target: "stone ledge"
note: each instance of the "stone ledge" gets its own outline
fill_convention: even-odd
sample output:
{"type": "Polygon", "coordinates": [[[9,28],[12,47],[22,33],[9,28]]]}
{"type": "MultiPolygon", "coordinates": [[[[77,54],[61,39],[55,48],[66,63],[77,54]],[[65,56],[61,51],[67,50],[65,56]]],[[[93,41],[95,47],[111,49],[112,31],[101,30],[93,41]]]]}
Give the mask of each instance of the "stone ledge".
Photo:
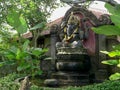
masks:
{"type": "Polygon", "coordinates": [[[87,54],[87,53],[86,49],[82,48],[83,47],[79,48],[75,48],[65,47],[59,47],[61,48],[57,48],[58,53],[56,54],[87,54]]]}
{"type": "Polygon", "coordinates": [[[89,59],[89,56],[86,54],[57,54],[57,61],[67,61],[65,60],[70,61],[76,61],[77,62],[87,60],[89,59]]]}

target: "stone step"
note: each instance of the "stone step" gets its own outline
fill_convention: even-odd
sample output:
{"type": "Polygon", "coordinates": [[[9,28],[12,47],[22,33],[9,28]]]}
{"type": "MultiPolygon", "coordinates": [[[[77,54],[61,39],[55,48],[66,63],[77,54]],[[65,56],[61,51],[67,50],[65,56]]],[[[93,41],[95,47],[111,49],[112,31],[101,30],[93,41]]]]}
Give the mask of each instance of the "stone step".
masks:
{"type": "Polygon", "coordinates": [[[77,86],[88,85],[89,84],[89,80],[87,79],[83,80],[59,80],[59,85],[62,86],[68,86],[66,85],[77,86]]]}
{"type": "Polygon", "coordinates": [[[84,48],[83,47],[77,48],[64,47],[60,47],[62,48],[57,48],[57,54],[87,54],[87,50],[84,48]]]}
{"type": "Polygon", "coordinates": [[[89,80],[88,79],[84,80],[66,80],[58,79],[60,80],[56,79],[46,79],[44,82],[45,85],[51,87],[65,86],[79,86],[88,85],[89,84],[89,80]]]}
{"type": "Polygon", "coordinates": [[[85,79],[89,80],[89,74],[88,73],[86,74],[74,73],[76,72],[72,73],[68,73],[60,72],[56,72],[58,73],[53,73],[51,76],[51,78],[59,79],[68,80],[85,80],[85,79]]]}
{"type": "Polygon", "coordinates": [[[89,71],[90,67],[90,63],[86,62],[74,62],[76,61],[69,62],[71,61],[67,62],[69,61],[66,61],[62,62],[56,62],[56,69],[60,71],[80,71],[84,72],[89,71]]]}
{"type": "Polygon", "coordinates": [[[80,60],[85,60],[89,58],[89,56],[85,54],[57,54],[57,60],[62,60],[60,61],[65,60],[69,60],[67,61],[71,60],[69,61],[73,60],[77,60],[75,61],[80,60]]]}

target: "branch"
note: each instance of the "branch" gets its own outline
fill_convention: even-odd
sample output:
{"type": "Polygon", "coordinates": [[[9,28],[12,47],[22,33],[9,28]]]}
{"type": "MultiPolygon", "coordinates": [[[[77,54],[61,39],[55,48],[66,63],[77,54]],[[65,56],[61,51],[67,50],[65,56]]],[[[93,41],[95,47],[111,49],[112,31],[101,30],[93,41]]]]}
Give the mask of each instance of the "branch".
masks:
{"type": "Polygon", "coordinates": [[[118,3],[116,1],[112,0],[74,0],[76,1],[70,0],[60,0],[63,2],[69,4],[74,4],[72,5],[76,4],[85,3],[89,1],[101,1],[106,2],[112,5],[113,6],[117,5],[118,3]]]}

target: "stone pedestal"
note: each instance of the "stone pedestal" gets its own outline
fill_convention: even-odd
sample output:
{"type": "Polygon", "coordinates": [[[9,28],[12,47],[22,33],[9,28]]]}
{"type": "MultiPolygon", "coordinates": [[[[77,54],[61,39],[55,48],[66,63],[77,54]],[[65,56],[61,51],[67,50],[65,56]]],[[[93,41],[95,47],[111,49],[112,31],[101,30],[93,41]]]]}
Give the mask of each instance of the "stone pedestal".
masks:
{"type": "Polygon", "coordinates": [[[58,48],[57,51],[55,67],[56,68],[56,72],[52,73],[51,76],[51,80],[55,79],[56,80],[58,81],[60,86],[72,85],[75,86],[88,85],[90,81],[89,80],[89,72],[91,67],[90,63],[90,59],[88,55],[86,54],[86,50],[82,48],[70,48],[66,47],[68,48],[61,47],[63,48],[58,48]]]}

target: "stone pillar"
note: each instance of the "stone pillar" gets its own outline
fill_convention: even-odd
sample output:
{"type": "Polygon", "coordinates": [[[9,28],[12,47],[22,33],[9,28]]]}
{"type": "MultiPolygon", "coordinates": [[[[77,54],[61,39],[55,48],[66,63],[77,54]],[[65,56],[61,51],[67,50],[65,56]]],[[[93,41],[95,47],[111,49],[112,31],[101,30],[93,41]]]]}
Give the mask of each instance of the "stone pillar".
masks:
{"type": "Polygon", "coordinates": [[[105,65],[101,63],[103,60],[106,60],[106,54],[101,53],[100,51],[106,51],[106,36],[104,35],[99,35],[99,68],[103,68],[106,69],[106,65],[105,65]]]}
{"type": "Polygon", "coordinates": [[[57,28],[58,26],[57,25],[53,25],[53,27],[52,25],[50,30],[51,40],[51,55],[52,61],[51,59],[52,67],[53,72],[55,69],[56,55],[56,49],[57,35],[57,28]]]}
{"type": "Polygon", "coordinates": [[[95,77],[97,82],[101,82],[108,78],[107,65],[102,64],[101,62],[104,60],[106,60],[106,55],[100,52],[101,51],[105,51],[106,49],[106,36],[102,35],[98,35],[98,39],[97,44],[98,42],[97,46],[98,52],[97,51],[98,55],[99,58],[97,58],[98,60],[97,59],[98,63],[98,68],[96,72],[95,73],[95,77]]]}

